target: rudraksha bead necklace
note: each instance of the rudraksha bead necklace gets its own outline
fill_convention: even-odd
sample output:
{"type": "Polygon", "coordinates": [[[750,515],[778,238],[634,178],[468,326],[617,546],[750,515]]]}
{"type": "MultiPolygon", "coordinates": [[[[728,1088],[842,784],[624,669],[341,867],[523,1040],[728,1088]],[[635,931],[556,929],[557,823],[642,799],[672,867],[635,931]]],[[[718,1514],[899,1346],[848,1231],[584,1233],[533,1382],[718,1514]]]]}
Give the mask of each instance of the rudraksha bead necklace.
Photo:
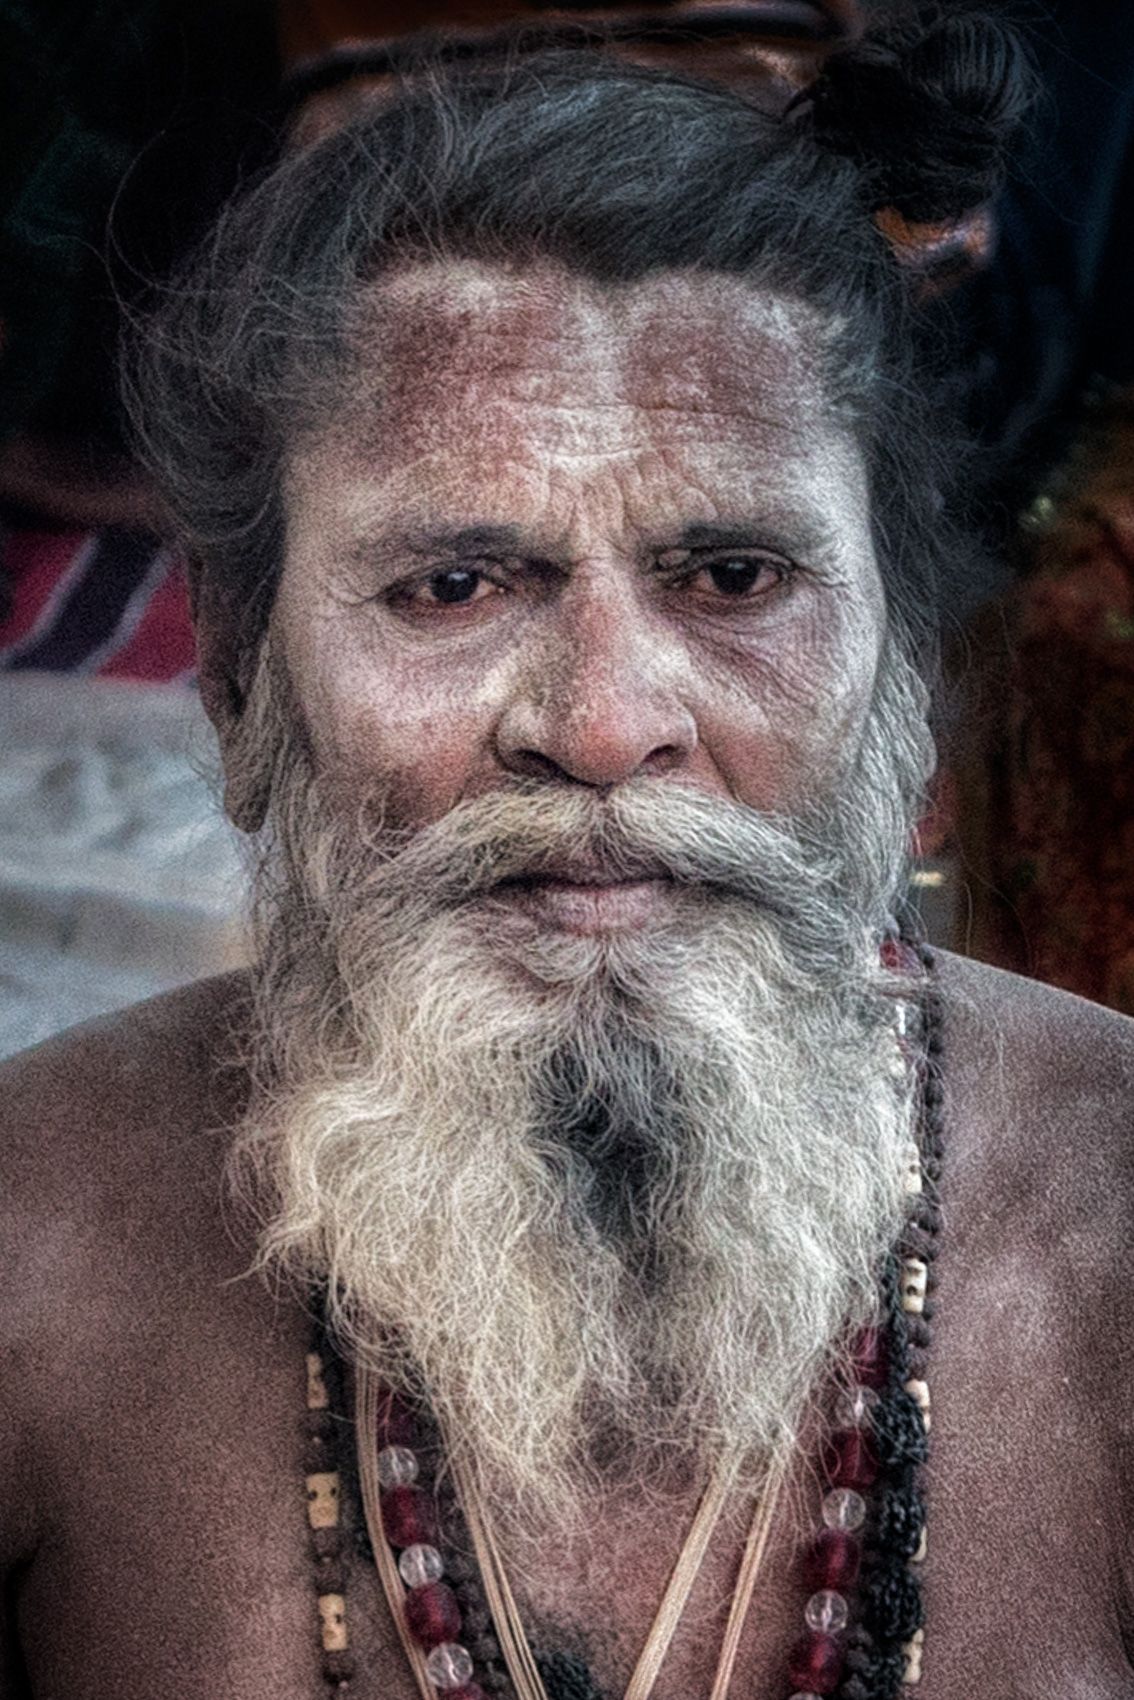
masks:
{"type": "MultiPolygon", "coordinates": [[[[883,1275],[880,1324],[861,1334],[852,1353],[853,1380],[838,1396],[835,1430],[825,1447],[821,1526],[804,1556],[804,1632],[788,1657],[789,1700],[894,1700],[920,1681],[924,1634],[920,1573],[927,1552],[922,1476],[930,1418],[927,1364],[940,1216],[936,1198],[943,1152],[942,1017],[932,950],[892,937],[882,945],[882,964],[902,977],[909,1001],[899,1003],[899,1045],[919,1081],[919,1127],[905,1176],[910,1215],[883,1275]],[[915,1010],[921,1033],[911,1030],[915,1010]]],[[[379,1511],[375,1558],[406,1655],[425,1700],[506,1700],[518,1666],[524,1691],[546,1695],[550,1661],[536,1661],[522,1634],[511,1631],[487,1610],[473,1564],[443,1550],[435,1494],[424,1479],[421,1437],[408,1409],[390,1393],[376,1392],[356,1415],[364,1500],[367,1474],[379,1511]]],[[[346,1426],[336,1388],[340,1367],[320,1324],[307,1359],[306,1492],[325,1683],[346,1692],[355,1673],[346,1610],[340,1433],[346,1426]]],[[[736,1644],[777,1496],[772,1492],[754,1522],[727,1636],[736,1644]],[[756,1561],[745,1586],[744,1572],[755,1551],[756,1561]]],[[[733,1660],[723,1652],[713,1695],[726,1693],[733,1660]]],[[[596,1693],[585,1671],[566,1685],[579,1694],[596,1693]]],[[[710,1533],[718,1512],[709,1492],[702,1510],[710,1533]]]]}

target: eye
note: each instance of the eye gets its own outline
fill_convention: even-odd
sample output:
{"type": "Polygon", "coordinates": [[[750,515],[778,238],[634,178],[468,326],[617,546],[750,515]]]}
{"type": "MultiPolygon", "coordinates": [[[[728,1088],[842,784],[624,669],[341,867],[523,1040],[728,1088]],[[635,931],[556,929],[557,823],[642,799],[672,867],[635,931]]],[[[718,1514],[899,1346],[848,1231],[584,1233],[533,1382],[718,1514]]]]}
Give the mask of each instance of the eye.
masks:
{"type": "Polygon", "coordinates": [[[453,568],[433,573],[419,592],[435,602],[444,605],[464,604],[479,599],[480,594],[491,588],[483,573],[474,569],[453,568]]]}
{"type": "Polygon", "coordinates": [[[793,570],[791,563],[781,557],[765,554],[743,555],[718,555],[712,559],[689,563],[684,579],[685,583],[717,597],[736,599],[752,599],[771,594],[792,576],[793,570]]]}
{"type": "Polygon", "coordinates": [[[736,558],[713,562],[704,569],[715,590],[727,596],[743,596],[751,592],[762,577],[770,577],[777,583],[782,575],[776,573],[768,560],[736,558]]]}
{"type": "Polygon", "coordinates": [[[423,614],[478,604],[499,593],[503,587],[486,567],[452,566],[437,569],[425,576],[394,586],[388,594],[391,602],[411,611],[423,614]]]}

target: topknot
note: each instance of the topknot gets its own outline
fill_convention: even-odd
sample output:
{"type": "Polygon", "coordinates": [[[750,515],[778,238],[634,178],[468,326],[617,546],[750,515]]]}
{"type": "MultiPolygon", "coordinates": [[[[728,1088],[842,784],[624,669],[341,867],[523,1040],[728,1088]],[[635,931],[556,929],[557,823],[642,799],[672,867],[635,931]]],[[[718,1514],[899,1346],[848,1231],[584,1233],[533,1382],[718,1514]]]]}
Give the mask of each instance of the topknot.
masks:
{"type": "Polygon", "coordinates": [[[819,144],[852,160],[861,171],[871,211],[889,207],[913,223],[952,222],[994,197],[1004,177],[1012,140],[1031,103],[1037,82],[1027,50],[1013,26],[988,14],[966,10],[946,12],[937,4],[923,6],[865,32],[858,40],[832,54],[816,82],[805,92],[819,144]]]}

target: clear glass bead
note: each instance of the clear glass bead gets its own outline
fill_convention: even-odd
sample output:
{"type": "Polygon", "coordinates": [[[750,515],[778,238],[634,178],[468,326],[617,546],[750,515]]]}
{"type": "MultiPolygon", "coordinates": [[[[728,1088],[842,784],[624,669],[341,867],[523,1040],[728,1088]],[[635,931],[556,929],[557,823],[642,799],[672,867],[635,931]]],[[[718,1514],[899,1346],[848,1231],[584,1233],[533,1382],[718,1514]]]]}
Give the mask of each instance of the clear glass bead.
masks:
{"type": "Polygon", "coordinates": [[[804,1614],[808,1627],[818,1633],[834,1634],[846,1627],[849,1613],[846,1599],[834,1590],[824,1589],[813,1594],[806,1603],[804,1614]]]}
{"type": "Polygon", "coordinates": [[[458,1688],[469,1682],[473,1674],[473,1662],[467,1650],[458,1643],[446,1642],[433,1647],[426,1660],[426,1670],[432,1685],[443,1691],[458,1688]]]}
{"type": "Polygon", "coordinates": [[[398,1560],[398,1569],[404,1583],[410,1588],[418,1587],[440,1580],[444,1573],[444,1562],[439,1551],[431,1545],[416,1543],[403,1550],[398,1560]]]}
{"type": "Polygon", "coordinates": [[[878,1402],[878,1394],[874,1389],[856,1384],[839,1392],[835,1407],[835,1415],[838,1426],[842,1428],[861,1428],[868,1425],[871,1420],[873,1411],[878,1402]]]}
{"type": "Polygon", "coordinates": [[[865,1520],[867,1504],[859,1494],[848,1488],[836,1488],[827,1494],[822,1503],[822,1518],[828,1528],[852,1531],[860,1528],[865,1520]]]}
{"type": "Polygon", "coordinates": [[[401,1446],[389,1446],[378,1452],[377,1463],[379,1481],[382,1488],[410,1485],[415,1482],[419,1472],[418,1460],[411,1449],[401,1446]]]}

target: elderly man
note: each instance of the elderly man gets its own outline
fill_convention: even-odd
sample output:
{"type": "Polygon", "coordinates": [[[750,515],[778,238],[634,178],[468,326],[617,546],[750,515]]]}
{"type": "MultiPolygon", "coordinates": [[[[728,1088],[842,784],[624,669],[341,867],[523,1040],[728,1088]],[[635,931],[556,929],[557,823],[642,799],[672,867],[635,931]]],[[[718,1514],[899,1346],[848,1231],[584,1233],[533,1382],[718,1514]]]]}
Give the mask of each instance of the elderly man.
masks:
{"type": "Polygon", "coordinates": [[[195,559],[203,687],[222,745],[229,814],[262,844],[257,965],[53,1042],[4,1073],[2,1545],[9,1585],[4,1697],[421,1696],[894,1696],[918,1683],[929,1698],[1134,1695],[1130,1556],[1127,1093],[1134,1062],[1130,1025],[1089,1005],[903,943],[890,918],[929,753],[923,685],[933,606],[957,597],[962,553],[907,354],[901,269],[877,225],[908,243],[983,198],[1011,98],[1011,58],[996,31],[947,27],[836,59],[809,103],[773,120],[728,94],[572,55],[421,87],[286,164],[232,209],[196,271],[162,309],[133,372],[137,416],[195,559]],[[917,128],[879,126],[865,85],[917,128]]]}

